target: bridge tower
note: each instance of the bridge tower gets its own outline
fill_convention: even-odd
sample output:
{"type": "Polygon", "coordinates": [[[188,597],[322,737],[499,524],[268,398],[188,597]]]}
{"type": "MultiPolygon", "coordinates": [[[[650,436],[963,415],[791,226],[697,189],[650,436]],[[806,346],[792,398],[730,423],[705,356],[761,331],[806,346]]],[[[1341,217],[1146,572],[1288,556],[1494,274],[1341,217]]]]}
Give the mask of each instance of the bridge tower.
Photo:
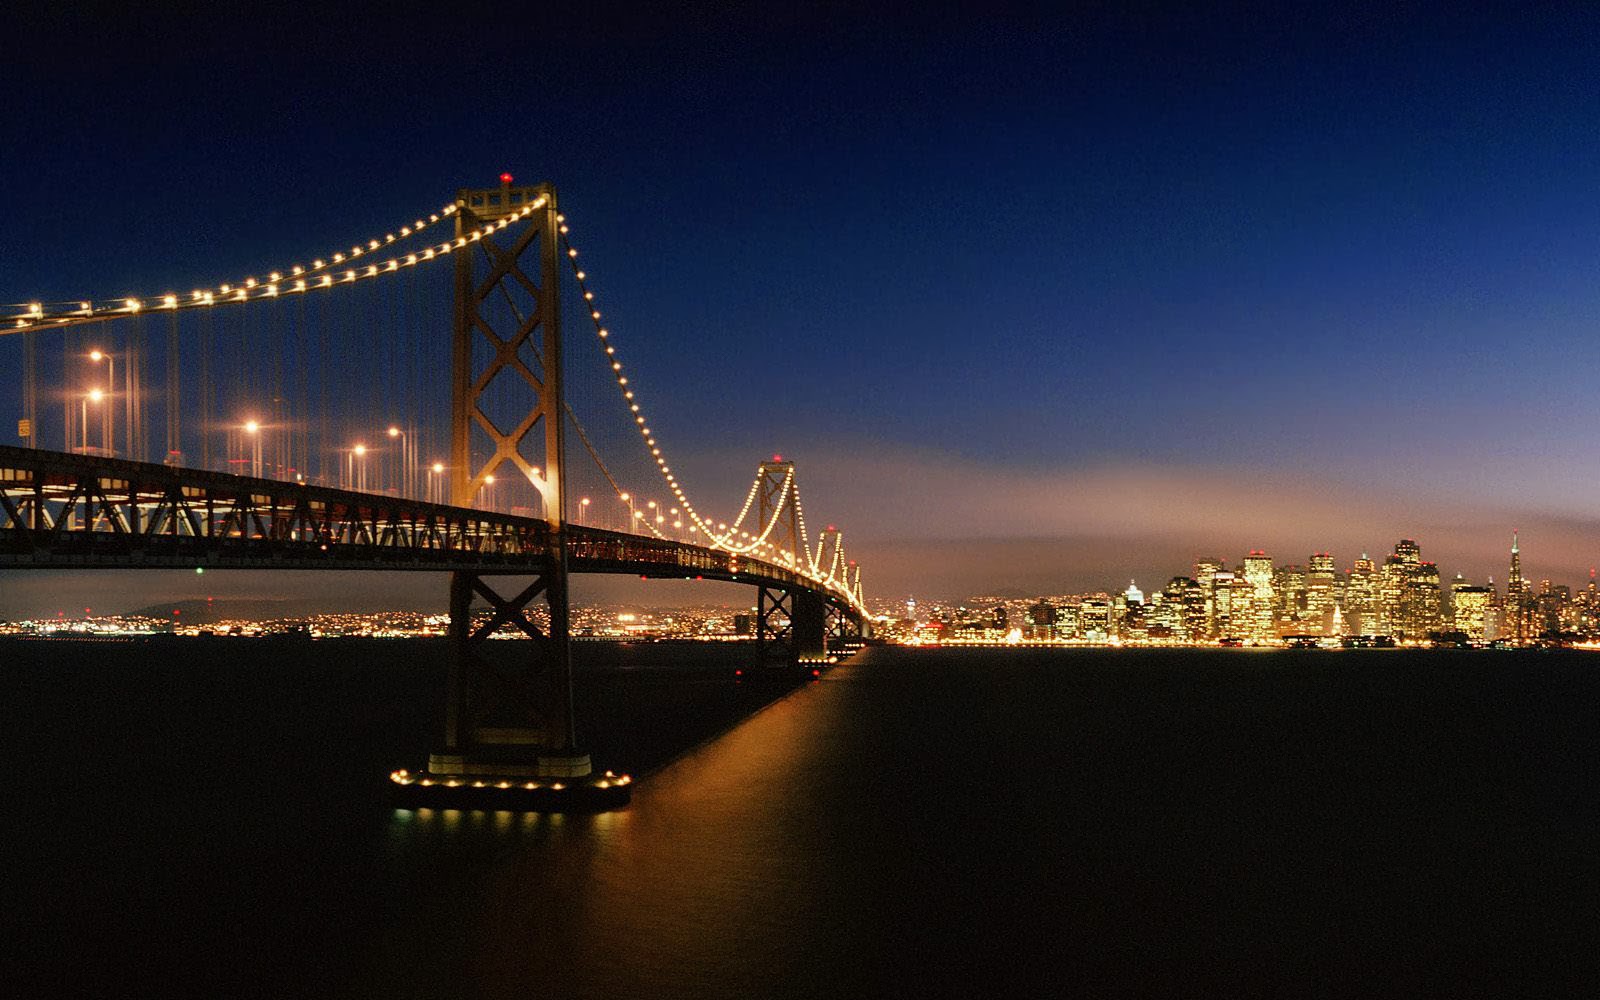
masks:
{"type": "Polygon", "coordinates": [[[529,582],[524,574],[513,592],[494,585],[510,577],[481,570],[453,572],[450,587],[450,660],[443,748],[430,757],[429,771],[440,775],[578,777],[591,773],[589,757],[577,749],[572,702],[564,475],[564,416],[559,298],[560,272],[558,207],[552,185],[514,186],[508,174],[498,189],[459,191],[455,229],[458,238],[543,201],[520,230],[515,224],[501,231],[505,245],[487,234],[456,252],[452,366],[451,500],[455,506],[474,507],[494,477],[520,490],[524,481],[548,526],[547,560],[529,582]],[[526,633],[529,642],[488,642],[489,636],[506,623],[526,633]],[[471,606],[479,596],[493,609],[487,623],[474,627],[471,606]]]}
{"type": "MultiPolygon", "coordinates": [[[[827,652],[826,601],[814,591],[802,588],[789,589],[764,584],[758,585],[756,622],[758,655],[764,660],[780,660],[792,664],[825,661],[827,652]]],[[[793,463],[775,454],[771,460],[761,463],[758,484],[758,528],[763,531],[774,525],[768,539],[778,551],[777,562],[792,559],[791,566],[798,569],[806,560],[798,526],[798,506],[793,463]]]]}

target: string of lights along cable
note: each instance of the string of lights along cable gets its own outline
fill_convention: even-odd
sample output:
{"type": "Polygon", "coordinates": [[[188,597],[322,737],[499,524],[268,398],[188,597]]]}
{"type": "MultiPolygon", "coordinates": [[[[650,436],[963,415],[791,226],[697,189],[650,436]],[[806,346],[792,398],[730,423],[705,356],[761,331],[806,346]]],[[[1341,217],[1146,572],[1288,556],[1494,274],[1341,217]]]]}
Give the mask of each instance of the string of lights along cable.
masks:
{"type": "Polygon", "coordinates": [[[542,201],[534,201],[505,218],[478,226],[459,237],[358,267],[336,268],[390,244],[412,238],[431,224],[456,213],[456,206],[450,205],[382,239],[370,239],[365,247],[355,243],[349,252],[333,253],[328,260],[317,258],[309,265],[292,265],[287,273],[277,270],[269,271],[265,280],[250,276],[238,282],[225,282],[210,288],[193,290],[186,296],[171,292],[155,296],[134,296],[108,301],[80,300],[75,303],[27,302],[23,314],[12,317],[12,326],[18,330],[66,324],[87,319],[135,314],[145,310],[182,310],[267,299],[362,281],[440,259],[481,240],[485,236],[507,228],[544,206],[542,201]],[[320,273],[333,267],[334,273],[320,273]]]}
{"type": "MultiPolygon", "coordinates": [[[[520,188],[513,203],[510,175],[503,175],[504,202],[487,211],[468,195],[344,248],[232,280],[201,283],[187,291],[57,300],[47,296],[0,308],[0,334],[23,344],[25,381],[19,435],[29,446],[407,497],[440,504],[459,499],[451,478],[450,381],[438,376],[461,277],[473,273],[480,255],[490,274],[505,274],[511,240],[522,248],[550,220],[548,188],[520,188]],[[449,239],[433,235],[441,221],[456,226],[449,239]],[[445,258],[458,262],[452,269],[426,266],[445,258]]],[[[794,466],[777,458],[760,464],[731,520],[707,514],[674,469],[620,355],[564,214],[556,214],[556,252],[570,268],[605,368],[569,372],[562,407],[593,465],[567,463],[567,495],[577,497],[585,482],[618,505],[603,511],[582,498],[579,519],[587,527],[624,531],[762,561],[839,592],[861,609],[860,567],[845,557],[843,534],[832,527],[813,537],[794,466]],[[644,499],[650,481],[665,484],[667,503],[644,499]],[[618,397],[626,419],[613,417],[618,397]]],[[[538,338],[528,339],[537,290],[508,281],[476,307],[486,315],[499,309],[520,338],[473,340],[473,370],[508,367],[524,380],[483,378],[472,419],[503,430],[528,419],[525,395],[541,367],[538,338]]],[[[521,475],[506,475],[503,451],[494,453],[494,469],[472,479],[473,507],[541,517],[548,488],[531,462],[521,475]]],[[[480,454],[482,438],[472,437],[468,454],[480,454]]]]}
{"type": "MultiPolygon", "coordinates": [[[[611,332],[605,324],[586,270],[578,264],[578,250],[573,244],[570,227],[564,215],[557,216],[564,249],[600,346],[631,419],[661,478],[695,526],[709,538],[712,547],[740,554],[762,552],[774,555],[792,565],[794,554],[779,551],[768,541],[780,520],[782,508],[777,507],[755,537],[739,530],[759,492],[760,472],[752,485],[738,514],[732,522],[713,525],[700,514],[668,462],[644,412],[615,347],[611,332]]],[[[808,564],[794,567],[809,576],[837,584],[831,565],[826,573],[822,567],[822,545],[812,554],[803,508],[791,467],[781,488],[782,494],[794,504],[800,537],[799,553],[808,564]]],[[[657,534],[661,534],[645,518],[644,522],[657,534]]],[[[836,535],[836,553],[842,543],[836,535]]]]}

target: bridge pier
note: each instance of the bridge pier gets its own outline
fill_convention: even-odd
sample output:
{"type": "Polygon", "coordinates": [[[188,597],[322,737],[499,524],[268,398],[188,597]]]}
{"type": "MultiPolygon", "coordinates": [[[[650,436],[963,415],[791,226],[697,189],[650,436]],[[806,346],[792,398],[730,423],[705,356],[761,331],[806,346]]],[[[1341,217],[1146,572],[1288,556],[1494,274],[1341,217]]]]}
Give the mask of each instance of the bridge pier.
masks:
{"type": "Polygon", "coordinates": [[[539,777],[580,777],[591,773],[589,757],[577,749],[571,697],[571,666],[565,574],[548,571],[537,576],[512,597],[499,592],[486,574],[458,571],[450,575],[450,652],[443,748],[430,757],[430,773],[523,774],[539,777]],[[505,649],[490,647],[492,633],[510,623],[527,637],[505,649]],[[471,605],[476,596],[490,604],[489,620],[475,626],[471,605]],[[542,605],[549,625],[543,629],[528,615],[535,605],[542,605]]]}
{"type": "Polygon", "coordinates": [[[493,584],[512,575],[457,570],[451,574],[449,644],[443,747],[430,755],[426,773],[396,772],[395,781],[419,803],[550,810],[612,808],[628,801],[630,780],[625,776],[595,775],[589,755],[577,746],[573,711],[571,657],[568,615],[567,575],[559,555],[514,593],[503,592],[493,584]],[[508,624],[523,634],[516,640],[494,640],[492,635],[508,624]],[[480,621],[473,609],[475,597],[489,604],[489,616],[480,621]]]}
{"type": "Polygon", "coordinates": [[[816,592],[804,589],[787,589],[762,585],[758,587],[757,614],[756,618],[758,658],[765,664],[780,663],[792,667],[827,662],[827,609],[825,599],[816,592]]]}
{"type": "Polygon", "coordinates": [[[456,253],[452,381],[452,501],[460,507],[476,506],[483,488],[508,466],[530,486],[548,527],[544,565],[519,592],[507,596],[491,585],[487,571],[454,571],[450,591],[450,661],[443,748],[430,756],[427,773],[408,787],[459,798],[475,788],[497,808],[605,808],[628,801],[627,778],[595,777],[589,756],[577,747],[573,715],[568,585],[559,237],[561,226],[554,189],[546,185],[513,189],[507,174],[499,190],[462,190],[457,198],[457,238],[477,240],[487,260],[483,276],[472,252],[456,253]],[[502,427],[481,406],[500,382],[514,386],[527,411],[518,422],[502,427]],[[523,217],[518,206],[538,207],[524,230],[504,247],[479,229],[485,224],[523,217]],[[525,641],[492,641],[502,626],[513,626],[525,641]],[[487,601],[491,614],[479,624],[471,608],[476,597],[487,601]],[[530,462],[525,444],[540,455],[538,465],[530,462]]]}

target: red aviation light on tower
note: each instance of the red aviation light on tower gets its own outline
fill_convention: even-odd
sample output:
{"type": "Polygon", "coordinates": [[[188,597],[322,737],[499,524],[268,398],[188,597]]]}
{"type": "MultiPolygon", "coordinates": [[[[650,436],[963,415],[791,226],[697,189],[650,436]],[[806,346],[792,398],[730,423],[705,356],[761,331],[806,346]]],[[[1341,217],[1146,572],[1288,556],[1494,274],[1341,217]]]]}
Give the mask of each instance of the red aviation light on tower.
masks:
{"type": "Polygon", "coordinates": [[[508,186],[512,183],[514,179],[512,174],[508,172],[503,172],[499,177],[501,183],[508,186]]]}
{"type": "Polygon", "coordinates": [[[776,463],[784,461],[781,454],[774,453],[772,457],[772,462],[776,463]]]}

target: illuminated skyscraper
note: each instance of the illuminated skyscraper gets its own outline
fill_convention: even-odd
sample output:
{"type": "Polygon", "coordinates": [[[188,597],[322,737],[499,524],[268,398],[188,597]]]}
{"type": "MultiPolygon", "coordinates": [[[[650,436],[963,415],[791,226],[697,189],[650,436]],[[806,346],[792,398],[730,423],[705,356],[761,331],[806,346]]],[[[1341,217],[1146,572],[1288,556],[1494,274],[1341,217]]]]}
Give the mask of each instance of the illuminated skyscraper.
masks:
{"type": "Polygon", "coordinates": [[[1244,574],[1241,570],[1232,574],[1232,582],[1230,588],[1230,628],[1228,634],[1242,639],[1251,637],[1255,631],[1256,588],[1244,574]]]}
{"type": "Polygon", "coordinates": [[[1289,564],[1275,569],[1273,574],[1274,614],[1277,634],[1299,634],[1306,631],[1302,624],[1305,610],[1306,592],[1306,572],[1299,564],[1289,564]]]}
{"type": "Polygon", "coordinates": [[[1079,629],[1082,639],[1091,642],[1105,642],[1111,636],[1111,612],[1110,603],[1103,595],[1083,599],[1080,603],[1078,611],[1079,629]]]}
{"type": "Polygon", "coordinates": [[[1378,575],[1375,563],[1363,552],[1361,558],[1354,562],[1345,587],[1343,626],[1346,634],[1379,634],[1382,630],[1379,611],[1378,575]]]}
{"type": "Polygon", "coordinates": [[[1502,634],[1518,647],[1528,644],[1532,638],[1529,619],[1530,589],[1521,572],[1518,533],[1514,529],[1507,586],[1504,602],[1502,634]]]}
{"type": "Polygon", "coordinates": [[[1204,629],[1192,637],[1196,639],[1204,637],[1213,638],[1218,635],[1216,617],[1216,575],[1223,571],[1223,562],[1219,559],[1207,557],[1196,560],[1195,567],[1195,580],[1203,595],[1204,603],[1204,629]]]}
{"type": "Polygon", "coordinates": [[[1211,639],[1237,635],[1232,618],[1233,598],[1236,579],[1234,572],[1219,569],[1213,575],[1208,616],[1208,634],[1211,639]]]}
{"type": "Polygon", "coordinates": [[[1440,631],[1442,624],[1440,577],[1436,564],[1424,561],[1414,568],[1409,584],[1407,605],[1413,637],[1421,638],[1432,632],[1440,631]]]}
{"type": "Polygon", "coordinates": [[[1386,558],[1379,579],[1380,620],[1383,632],[1399,639],[1421,639],[1430,628],[1437,628],[1439,605],[1437,568],[1429,564],[1425,566],[1420,559],[1420,548],[1413,539],[1402,539],[1396,544],[1393,554],[1386,558]],[[1428,592],[1429,580],[1433,589],[1431,599],[1428,592]]]}
{"type": "Polygon", "coordinates": [[[1305,612],[1302,623],[1306,632],[1325,635],[1332,634],[1332,619],[1337,604],[1335,583],[1337,576],[1333,557],[1325,552],[1313,554],[1309,559],[1306,580],[1305,612]]]}
{"type": "Polygon", "coordinates": [[[1198,581],[1188,577],[1178,576],[1171,579],[1160,595],[1162,614],[1151,621],[1168,626],[1172,638],[1188,641],[1198,641],[1206,638],[1206,600],[1198,581]]]}
{"type": "Polygon", "coordinates": [[[1242,575],[1250,587],[1248,624],[1244,636],[1249,639],[1264,641],[1276,638],[1274,615],[1273,563],[1270,557],[1262,550],[1254,550],[1244,559],[1242,575]]]}
{"type": "Polygon", "coordinates": [[[1407,630],[1405,605],[1406,587],[1410,574],[1410,568],[1399,555],[1389,555],[1378,573],[1377,588],[1378,605],[1377,610],[1378,633],[1399,637],[1407,630]]]}
{"type": "Polygon", "coordinates": [[[1078,607],[1070,604],[1056,608],[1056,621],[1053,636],[1058,639],[1073,640],[1081,638],[1078,607]]]}
{"type": "Polygon", "coordinates": [[[1490,587],[1471,586],[1459,573],[1451,585],[1451,608],[1454,630],[1465,634],[1470,642],[1482,644],[1492,638],[1491,600],[1494,593],[1490,587]]]}

